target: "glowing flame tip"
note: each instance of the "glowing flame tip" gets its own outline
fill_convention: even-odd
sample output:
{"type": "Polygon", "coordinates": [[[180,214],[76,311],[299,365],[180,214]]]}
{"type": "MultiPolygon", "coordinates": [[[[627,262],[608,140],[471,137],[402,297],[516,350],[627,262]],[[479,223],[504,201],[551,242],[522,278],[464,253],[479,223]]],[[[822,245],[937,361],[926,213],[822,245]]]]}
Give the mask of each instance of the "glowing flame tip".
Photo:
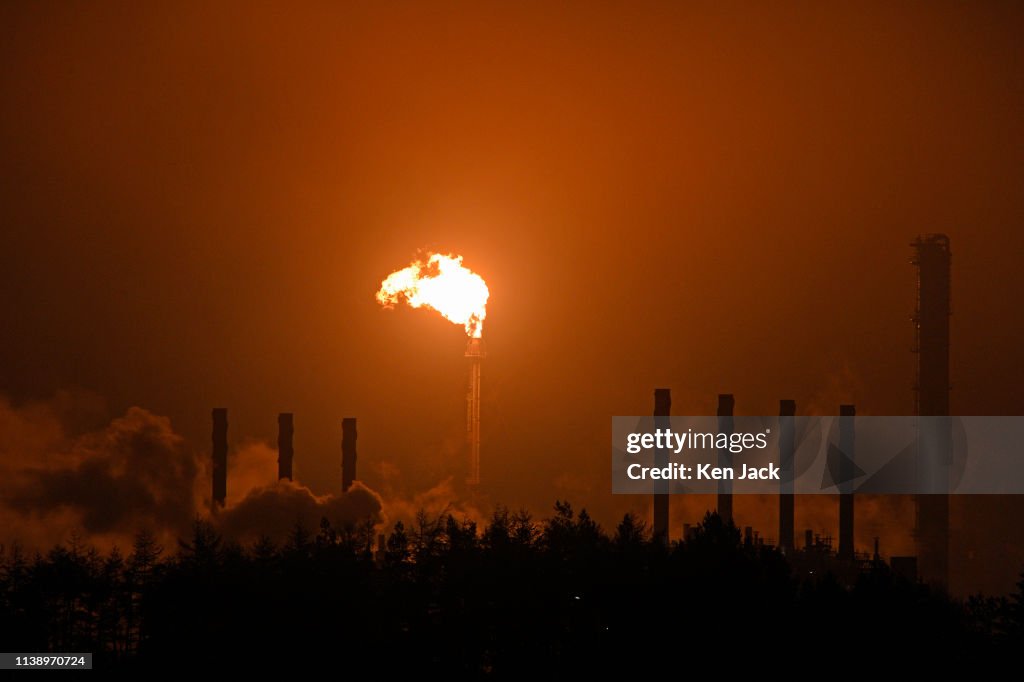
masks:
{"type": "Polygon", "coordinates": [[[394,272],[384,279],[376,296],[378,302],[389,309],[402,302],[414,308],[425,307],[434,309],[451,322],[463,325],[469,337],[481,338],[489,291],[482,277],[463,265],[463,257],[449,254],[429,253],[426,258],[415,261],[407,267],[394,272]]]}

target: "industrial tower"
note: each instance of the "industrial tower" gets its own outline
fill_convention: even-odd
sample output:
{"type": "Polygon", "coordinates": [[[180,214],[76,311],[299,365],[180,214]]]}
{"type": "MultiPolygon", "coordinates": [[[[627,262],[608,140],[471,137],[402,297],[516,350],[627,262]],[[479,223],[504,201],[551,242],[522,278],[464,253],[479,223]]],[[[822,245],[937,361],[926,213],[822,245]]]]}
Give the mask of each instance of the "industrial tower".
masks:
{"type": "MultiPolygon", "coordinates": [[[[951,283],[951,256],[949,238],[943,234],[927,234],[918,238],[911,244],[915,252],[912,263],[918,267],[917,306],[913,319],[915,330],[915,351],[918,355],[916,394],[916,414],[922,417],[948,417],[950,413],[950,371],[949,367],[951,283]]],[[[943,585],[948,584],[949,522],[948,472],[951,459],[951,435],[948,419],[928,420],[926,429],[919,422],[918,455],[918,484],[925,493],[916,495],[916,518],[915,539],[917,547],[919,575],[927,581],[943,585]]]]}
{"type": "Polygon", "coordinates": [[[480,484],[481,400],[481,362],[485,354],[482,338],[473,337],[469,339],[465,355],[469,360],[469,377],[467,397],[467,438],[469,449],[469,465],[467,479],[467,483],[472,486],[476,486],[480,484]]]}

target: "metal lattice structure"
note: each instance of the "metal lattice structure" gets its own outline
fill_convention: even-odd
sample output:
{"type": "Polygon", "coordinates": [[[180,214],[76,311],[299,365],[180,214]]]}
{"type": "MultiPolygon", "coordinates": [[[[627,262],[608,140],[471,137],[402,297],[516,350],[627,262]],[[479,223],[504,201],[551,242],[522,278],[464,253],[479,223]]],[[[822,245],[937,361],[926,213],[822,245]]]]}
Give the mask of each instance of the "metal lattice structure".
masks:
{"type": "Polygon", "coordinates": [[[467,478],[467,483],[474,486],[480,483],[481,416],[481,362],[485,354],[482,338],[470,338],[466,350],[465,357],[469,359],[469,376],[467,398],[467,440],[469,448],[469,464],[467,478]]]}

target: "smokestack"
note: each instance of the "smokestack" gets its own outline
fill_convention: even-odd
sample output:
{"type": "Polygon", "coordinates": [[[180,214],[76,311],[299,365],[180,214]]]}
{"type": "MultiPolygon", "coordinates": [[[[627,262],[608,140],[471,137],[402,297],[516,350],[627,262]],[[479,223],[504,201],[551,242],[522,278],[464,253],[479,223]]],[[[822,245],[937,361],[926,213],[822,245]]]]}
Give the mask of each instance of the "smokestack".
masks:
{"type": "Polygon", "coordinates": [[[482,338],[470,338],[468,342],[465,357],[470,360],[468,388],[467,395],[467,440],[469,448],[469,463],[467,479],[467,483],[471,486],[479,485],[480,481],[481,404],[481,362],[485,354],[482,338]]]}
{"type": "Polygon", "coordinates": [[[278,437],[278,480],[284,479],[293,480],[292,466],[294,453],[293,446],[293,413],[280,413],[278,416],[278,424],[279,428],[278,437]]]}
{"type": "Polygon", "coordinates": [[[349,417],[342,420],[342,491],[347,492],[356,478],[356,463],[357,455],[356,451],[357,429],[357,419],[349,417]]]}
{"type": "MultiPolygon", "coordinates": [[[[918,266],[917,309],[913,319],[915,327],[915,349],[918,354],[916,407],[918,416],[949,417],[950,364],[951,253],[949,237],[943,234],[926,234],[912,242],[915,252],[913,263],[918,266]]],[[[949,419],[935,419],[918,431],[918,485],[928,493],[916,495],[916,522],[915,537],[918,555],[917,570],[924,580],[941,585],[948,583],[949,525],[949,467],[951,463],[951,425],[949,419]]]]}
{"type": "Polygon", "coordinates": [[[839,448],[841,452],[839,464],[840,479],[839,484],[840,493],[839,506],[839,535],[838,558],[844,560],[852,560],[854,556],[854,501],[853,488],[855,453],[855,427],[854,423],[855,405],[840,405],[839,448]]]}
{"type": "Polygon", "coordinates": [[[795,426],[794,422],[795,408],[795,400],[780,400],[779,424],[780,428],[779,444],[780,456],[779,534],[778,547],[784,554],[788,554],[794,549],[795,535],[794,461],[795,449],[795,426]]]}
{"type": "Polygon", "coordinates": [[[804,538],[805,542],[805,549],[810,550],[814,544],[813,533],[811,529],[806,529],[804,538]]]}
{"type": "MultiPolygon", "coordinates": [[[[720,394],[717,413],[718,419],[718,433],[731,436],[734,424],[733,419],[734,399],[732,394],[720,394]]],[[[732,495],[732,480],[724,479],[718,482],[717,510],[724,523],[729,523],[733,521],[732,495]]],[[[732,467],[732,456],[728,448],[718,449],[718,467],[732,467]]]]}
{"type": "MultiPolygon", "coordinates": [[[[666,545],[668,541],[669,513],[669,487],[668,480],[654,480],[653,511],[653,540],[666,545]]],[[[670,417],[671,397],[669,388],[659,388],[654,391],[654,410],[653,414],[656,429],[667,429],[671,427],[670,417]]],[[[669,461],[669,454],[667,449],[657,449],[654,454],[655,458],[655,467],[660,468],[668,467],[669,461]]]]}
{"type": "Polygon", "coordinates": [[[227,436],[228,425],[226,408],[213,408],[212,413],[213,428],[212,433],[212,500],[214,509],[224,507],[226,499],[226,483],[228,447],[227,436]]]}

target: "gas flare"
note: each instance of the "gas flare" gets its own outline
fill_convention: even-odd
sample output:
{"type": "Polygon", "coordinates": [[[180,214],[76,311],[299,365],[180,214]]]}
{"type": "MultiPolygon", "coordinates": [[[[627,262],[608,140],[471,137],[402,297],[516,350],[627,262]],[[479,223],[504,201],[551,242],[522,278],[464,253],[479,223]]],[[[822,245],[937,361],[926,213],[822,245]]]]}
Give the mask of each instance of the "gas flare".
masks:
{"type": "Polygon", "coordinates": [[[482,336],[482,325],[486,315],[486,304],[489,297],[489,290],[482,277],[464,266],[463,257],[436,253],[430,253],[425,260],[421,259],[404,268],[393,273],[384,279],[376,296],[377,301],[389,309],[400,303],[404,303],[414,308],[427,307],[435,310],[451,322],[464,325],[467,335],[474,339],[482,336]]]}

